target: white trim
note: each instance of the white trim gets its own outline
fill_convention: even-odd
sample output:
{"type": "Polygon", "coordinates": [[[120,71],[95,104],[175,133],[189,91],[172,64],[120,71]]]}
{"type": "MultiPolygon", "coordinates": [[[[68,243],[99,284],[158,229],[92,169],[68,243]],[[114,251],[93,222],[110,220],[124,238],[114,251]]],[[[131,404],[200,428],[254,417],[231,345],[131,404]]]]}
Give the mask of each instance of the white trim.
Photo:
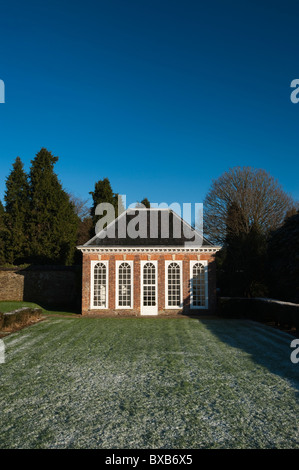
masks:
{"type": "Polygon", "coordinates": [[[117,246],[105,247],[101,247],[91,246],[93,247],[85,246],[77,246],[77,249],[85,253],[133,253],[137,252],[150,253],[157,253],[162,252],[173,253],[177,252],[184,253],[182,252],[195,253],[215,253],[221,249],[221,246],[207,247],[145,247],[121,247],[117,246]]]}
{"type": "Polygon", "coordinates": [[[133,309],[134,301],[134,296],[133,298],[134,290],[134,265],[133,260],[116,260],[115,265],[116,274],[115,275],[115,283],[116,281],[115,294],[116,296],[115,301],[116,309],[120,309],[125,310],[133,309]],[[130,265],[131,269],[131,305],[129,306],[119,306],[119,268],[121,264],[126,263],[130,265]]]}
{"type": "Polygon", "coordinates": [[[208,261],[206,260],[190,260],[190,309],[208,309],[208,261]],[[205,284],[205,305],[203,306],[194,306],[193,303],[193,268],[195,264],[196,264],[199,263],[203,265],[204,266],[205,284]]]}
{"type": "Polygon", "coordinates": [[[182,260],[166,260],[165,263],[165,309],[181,309],[183,306],[183,271],[182,260]],[[175,263],[179,265],[180,269],[180,305],[178,306],[169,306],[168,303],[168,266],[173,263],[175,263]]]}
{"type": "Polygon", "coordinates": [[[109,291],[108,289],[109,277],[109,261],[107,260],[91,260],[90,269],[91,269],[90,274],[90,309],[100,310],[100,309],[104,310],[108,309],[109,299],[108,295],[109,291]],[[103,306],[94,306],[94,270],[95,266],[100,263],[105,264],[106,268],[106,304],[103,308],[103,306]]]}
{"type": "Polygon", "coordinates": [[[158,261],[156,260],[141,260],[140,263],[140,281],[141,285],[140,292],[140,314],[145,316],[150,315],[158,315],[158,261]],[[155,267],[155,294],[156,304],[155,308],[153,307],[149,307],[143,306],[143,269],[145,264],[147,264],[148,263],[152,263],[155,267]],[[145,311],[148,310],[148,312],[145,311]]]}

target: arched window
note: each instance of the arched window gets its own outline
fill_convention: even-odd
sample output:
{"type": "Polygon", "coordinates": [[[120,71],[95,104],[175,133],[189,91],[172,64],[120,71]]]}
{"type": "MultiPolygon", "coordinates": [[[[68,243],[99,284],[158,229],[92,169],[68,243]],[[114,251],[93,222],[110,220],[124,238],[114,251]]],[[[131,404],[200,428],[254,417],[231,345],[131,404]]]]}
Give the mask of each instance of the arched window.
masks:
{"type": "Polygon", "coordinates": [[[99,262],[94,265],[93,276],[94,277],[93,281],[93,307],[107,308],[107,265],[102,262],[99,262]]]}
{"type": "Polygon", "coordinates": [[[117,286],[118,298],[118,307],[127,308],[132,308],[132,265],[128,262],[121,262],[118,267],[118,282],[117,286]]]}
{"type": "Polygon", "coordinates": [[[143,305],[147,307],[152,307],[156,305],[156,275],[155,271],[156,269],[154,264],[150,262],[146,262],[148,263],[144,264],[143,271],[143,305]]]}
{"type": "Polygon", "coordinates": [[[207,272],[207,261],[201,261],[199,262],[191,262],[191,307],[196,308],[207,308],[208,300],[207,272]]]}
{"type": "Polygon", "coordinates": [[[181,307],[182,300],[181,297],[181,265],[177,262],[166,262],[167,275],[166,288],[167,286],[166,301],[166,308],[177,308],[181,307]]]}

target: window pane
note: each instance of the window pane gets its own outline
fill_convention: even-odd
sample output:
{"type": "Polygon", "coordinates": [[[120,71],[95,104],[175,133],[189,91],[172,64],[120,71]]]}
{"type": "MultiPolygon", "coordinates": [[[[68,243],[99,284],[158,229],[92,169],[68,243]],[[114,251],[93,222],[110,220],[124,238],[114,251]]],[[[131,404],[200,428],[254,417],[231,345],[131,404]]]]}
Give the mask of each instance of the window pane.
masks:
{"type": "Polygon", "coordinates": [[[105,264],[101,263],[97,263],[94,268],[94,299],[93,297],[94,306],[102,307],[106,307],[106,291],[107,277],[106,268],[105,264]]]}
{"type": "Polygon", "coordinates": [[[180,265],[177,263],[170,263],[168,267],[168,306],[175,306],[179,307],[181,303],[180,292],[181,292],[180,271],[180,265]]]}
{"type": "Polygon", "coordinates": [[[132,278],[131,267],[129,263],[121,263],[119,267],[118,288],[118,305],[121,307],[131,307],[131,296],[132,278]]]}
{"type": "Polygon", "coordinates": [[[193,306],[205,306],[205,270],[204,266],[200,263],[196,263],[193,267],[192,280],[192,292],[193,306]]]}
{"type": "Polygon", "coordinates": [[[156,304],[156,300],[155,277],[156,279],[155,272],[155,267],[153,263],[146,263],[143,268],[143,305],[146,306],[155,306],[156,304]]]}

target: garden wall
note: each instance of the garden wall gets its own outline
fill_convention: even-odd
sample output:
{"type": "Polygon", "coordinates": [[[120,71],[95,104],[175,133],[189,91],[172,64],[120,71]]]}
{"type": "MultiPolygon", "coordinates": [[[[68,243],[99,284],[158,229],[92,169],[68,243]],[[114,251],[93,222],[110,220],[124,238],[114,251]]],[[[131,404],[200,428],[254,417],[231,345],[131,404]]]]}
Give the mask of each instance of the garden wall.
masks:
{"type": "Polygon", "coordinates": [[[23,301],[34,302],[45,307],[80,308],[81,300],[81,266],[31,266],[24,269],[16,268],[12,269],[8,268],[0,268],[0,301],[23,301]]]}

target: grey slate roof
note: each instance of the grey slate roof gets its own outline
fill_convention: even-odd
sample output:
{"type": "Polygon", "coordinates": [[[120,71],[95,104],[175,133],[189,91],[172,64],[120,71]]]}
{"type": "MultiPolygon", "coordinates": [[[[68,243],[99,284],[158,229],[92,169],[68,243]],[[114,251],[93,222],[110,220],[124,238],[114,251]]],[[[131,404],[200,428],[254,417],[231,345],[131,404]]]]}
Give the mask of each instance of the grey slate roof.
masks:
{"type": "Polygon", "coordinates": [[[162,247],[207,246],[213,246],[213,244],[203,237],[179,216],[171,210],[167,209],[157,209],[151,208],[149,209],[128,209],[98,234],[86,243],[84,246],[113,247],[162,247]],[[127,235],[133,229],[140,234],[134,238],[127,235]]]}

